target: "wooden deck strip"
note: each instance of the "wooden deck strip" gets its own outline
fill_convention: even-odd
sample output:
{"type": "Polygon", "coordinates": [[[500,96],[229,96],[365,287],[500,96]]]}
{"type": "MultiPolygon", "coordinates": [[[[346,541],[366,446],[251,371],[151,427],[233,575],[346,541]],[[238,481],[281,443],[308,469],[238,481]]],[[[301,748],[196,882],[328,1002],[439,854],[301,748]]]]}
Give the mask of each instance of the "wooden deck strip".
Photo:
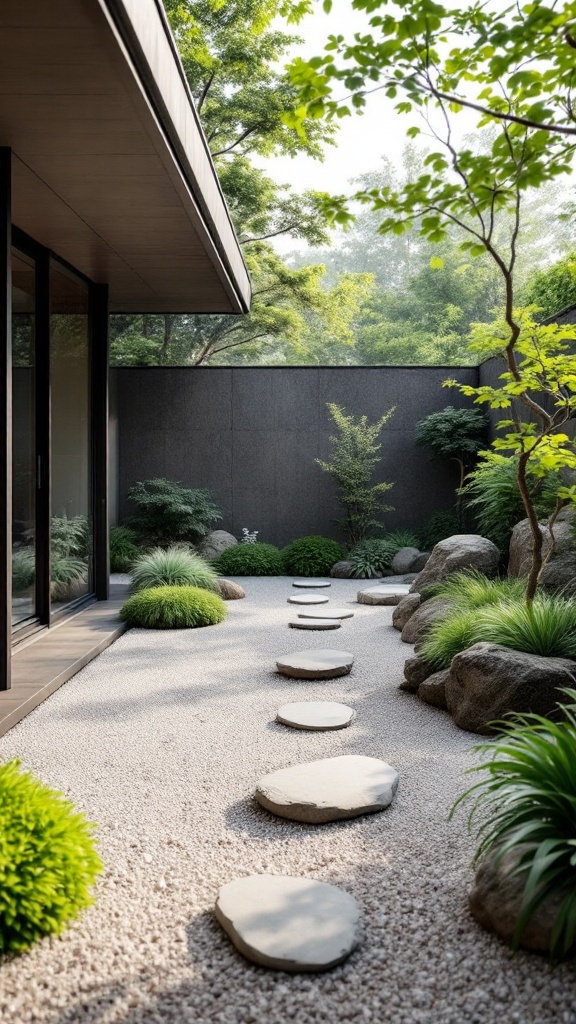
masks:
{"type": "Polygon", "coordinates": [[[41,633],[38,638],[15,651],[12,661],[12,686],[10,690],[0,693],[0,737],[4,734],[99,654],[128,628],[119,618],[119,611],[127,595],[127,588],[117,586],[112,588],[110,601],[93,603],[71,618],[52,629],[41,633]]]}

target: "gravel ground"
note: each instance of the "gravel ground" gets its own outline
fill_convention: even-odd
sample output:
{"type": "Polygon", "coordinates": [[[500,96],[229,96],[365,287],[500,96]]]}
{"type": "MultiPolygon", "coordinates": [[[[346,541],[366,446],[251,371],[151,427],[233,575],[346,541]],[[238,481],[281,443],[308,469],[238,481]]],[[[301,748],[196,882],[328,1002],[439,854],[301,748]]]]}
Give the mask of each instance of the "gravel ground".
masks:
{"type": "MultiPolygon", "coordinates": [[[[391,627],[392,609],[355,605],[355,617],[331,634],[289,631],[289,579],[248,579],[246,600],[231,602],[226,623],[197,631],[129,632],[0,741],[0,757],[18,756],[47,782],[65,791],[97,823],[105,872],[97,887],[96,904],[59,939],[50,939],[0,969],[0,1017],[3,1023],[203,1024],[383,1022],[441,1024],[576,1024],[576,981],[573,963],[552,970],[542,957],[512,953],[470,919],[466,903],[471,851],[463,814],[448,825],[448,809],[465,784],[464,771],[473,761],[473,737],[456,729],[447,717],[397,689],[404,658],[412,652],[391,627]],[[211,915],[219,884],[253,872],[290,873],[337,884],[355,895],[363,909],[363,943],[344,965],[324,975],[290,975],[251,966],[237,954],[211,915]],[[348,822],[310,826],[277,819],[260,809],[250,797],[257,779],[266,772],[302,761],[346,752],[382,757],[400,770],[400,786],[395,803],[388,811],[348,822]],[[290,681],[274,673],[274,657],[294,650],[332,645],[356,653],[352,675],[321,683],[290,681]],[[357,708],[357,719],[349,729],[326,733],[299,732],[274,723],[278,706],[298,699],[341,700],[357,708]]],[[[330,596],[334,603],[354,601],[357,582],[334,581],[330,596]]]]}

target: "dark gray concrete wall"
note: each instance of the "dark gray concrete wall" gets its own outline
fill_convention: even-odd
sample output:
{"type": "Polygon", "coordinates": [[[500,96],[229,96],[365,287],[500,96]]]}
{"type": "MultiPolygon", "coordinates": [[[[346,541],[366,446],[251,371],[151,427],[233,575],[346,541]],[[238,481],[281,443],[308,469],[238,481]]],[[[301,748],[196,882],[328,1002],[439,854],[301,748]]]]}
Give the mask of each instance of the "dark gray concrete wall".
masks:
{"type": "Polygon", "coordinates": [[[117,387],[119,493],[119,519],[127,513],[126,493],[134,481],[163,476],[193,487],[208,487],[225,514],[221,526],[239,537],[243,527],[259,531],[259,539],[283,545],[296,537],[312,533],[341,537],[333,521],[340,512],[332,479],[313,460],[329,457],[332,422],[325,404],[334,401],[356,416],[366,414],[371,422],[395,404],[396,410],[383,434],[382,462],[374,479],[395,481],[388,500],[396,508],[386,516],[386,528],[418,528],[433,512],[453,506],[457,474],[450,464],[430,461],[427,450],[413,446],[414,430],[417,420],[450,404],[460,406],[468,402],[455,391],[441,388],[446,377],[477,385],[478,368],[398,367],[254,368],[121,368],[112,371],[117,387]]]}

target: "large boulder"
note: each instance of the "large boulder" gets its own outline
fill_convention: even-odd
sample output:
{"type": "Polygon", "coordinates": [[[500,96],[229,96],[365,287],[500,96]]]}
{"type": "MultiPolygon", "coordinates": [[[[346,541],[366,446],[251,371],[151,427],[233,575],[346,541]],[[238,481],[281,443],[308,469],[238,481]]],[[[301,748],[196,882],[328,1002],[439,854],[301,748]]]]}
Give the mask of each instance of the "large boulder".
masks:
{"type": "Polygon", "coordinates": [[[445,688],[447,708],[457,726],[470,732],[488,734],[496,730],[489,723],[499,720],[509,712],[522,713],[534,712],[546,716],[555,711],[557,703],[562,697],[559,687],[573,687],[576,681],[576,662],[566,659],[544,657],[513,650],[493,643],[477,643],[453,658],[445,688]]]}
{"type": "Polygon", "coordinates": [[[445,687],[450,674],[450,669],[445,669],[428,676],[422,681],[417,691],[419,698],[428,704],[446,711],[446,704],[445,687]]]}
{"type": "MultiPolygon", "coordinates": [[[[473,889],[469,895],[469,904],[472,915],[481,926],[494,932],[507,942],[511,941],[518,921],[527,873],[513,874],[521,854],[521,849],[509,851],[498,861],[496,850],[490,853],[481,861],[477,870],[473,889]]],[[[549,952],[553,926],[560,907],[561,896],[550,896],[541,902],[529,920],[520,939],[520,947],[533,951],[549,952]]]]}
{"type": "Polygon", "coordinates": [[[416,656],[406,660],[404,667],[404,679],[399,688],[405,691],[416,693],[423,681],[434,673],[434,670],[425,659],[420,656],[416,656]]]}
{"type": "MultiPolygon", "coordinates": [[[[551,592],[561,591],[566,594],[576,595],[576,547],[575,518],[573,509],[565,509],[559,515],[553,527],[554,541],[554,551],[541,573],[539,585],[542,589],[551,592]]],[[[533,538],[529,522],[526,518],[517,524],[512,531],[509,553],[508,575],[512,578],[528,577],[531,565],[533,546],[533,538]]],[[[550,532],[546,525],[541,523],[540,528],[543,539],[542,555],[545,559],[550,551],[552,540],[550,532]]]]}
{"type": "Polygon", "coordinates": [[[450,575],[461,570],[474,569],[490,578],[497,575],[500,558],[500,553],[495,544],[480,535],[468,534],[452,536],[441,541],[434,547],[424,569],[418,575],[412,587],[412,592],[416,592],[424,595],[425,590],[432,585],[440,582],[450,575]]]}
{"type": "Polygon", "coordinates": [[[426,636],[433,622],[442,617],[453,607],[453,603],[445,598],[437,597],[424,602],[415,610],[406,623],[402,630],[401,638],[404,643],[419,644],[426,636]]]}
{"type": "Polygon", "coordinates": [[[414,613],[420,606],[421,600],[419,594],[407,594],[398,604],[394,610],[392,618],[392,624],[394,628],[401,631],[414,613]]]}
{"type": "Polygon", "coordinates": [[[238,543],[237,539],[225,530],[216,530],[205,535],[196,547],[198,554],[207,559],[215,559],[227,549],[234,546],[238,543]]]}
{"type": "Polygon", "coordinates": [[[409,546],[400,549],[394,556],[391,563],[392,573],[400,575],[411,572],[413,564],[420,554],[419,549],[409,546]]]}
{"type": "Polygon", "coordinates": [[[343,560],[334,564],[329,575],[334,578],[353,578],[353,566],[351,562],[347,560],[343,560]]]}

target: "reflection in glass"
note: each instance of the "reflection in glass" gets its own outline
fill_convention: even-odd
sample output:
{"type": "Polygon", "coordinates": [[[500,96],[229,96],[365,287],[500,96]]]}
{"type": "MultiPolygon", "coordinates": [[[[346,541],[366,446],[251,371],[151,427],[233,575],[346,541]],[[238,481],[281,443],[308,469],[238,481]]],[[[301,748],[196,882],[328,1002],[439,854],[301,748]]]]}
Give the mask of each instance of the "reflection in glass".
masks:
{"type": "Polygon", "coordinates": [[[35,536],[36,532],[35,512],[36,486],[35,403],[35,264],[20,252],[12,251],[12,397],[13,404],[12,421],[13,438],[12,449],[13,466],[12,489],[12,624],[18,625],[35,616],[36,610],[35,592],[36,558],[35,536]]]}
{"type": "Polygon", "coordinates": [[[89,294],[87,285],[54,261],[51,266],[51,367],[52,451],[51,596],[53,610],[92,592],[91,457],[90,452],[90,372],[88,306],[89,294]]]}

